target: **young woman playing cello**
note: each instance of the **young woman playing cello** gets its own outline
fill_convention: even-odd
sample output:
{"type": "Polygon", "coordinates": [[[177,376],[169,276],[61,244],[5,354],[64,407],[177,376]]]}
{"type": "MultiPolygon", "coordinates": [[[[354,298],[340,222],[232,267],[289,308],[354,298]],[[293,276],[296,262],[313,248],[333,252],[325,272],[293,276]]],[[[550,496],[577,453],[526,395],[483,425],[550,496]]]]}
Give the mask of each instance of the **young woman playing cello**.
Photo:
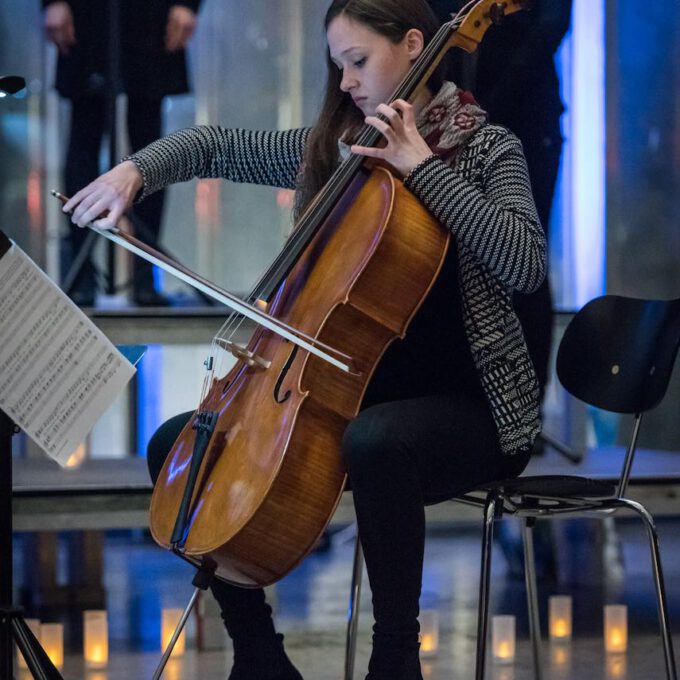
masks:
{"type": "MultiPolygon", "coordinates": [[[[326,14],[328,82],[323,108],[314,128],[273,132],[255,132],[207,126],[184,130],[154,142],[80,191],[63,207],[81,227],[110,211],[97,225],[112,226],[141,191],[141,198],[172,183],[196,177],[214,177],[297,189],[297,214],[303,210],[347,153],[360,154],[386,162],[402,176],[405,186],[453,237],[442,270],[404,338],[389,346],[372,377],[359,413],[345,430],[342,453],[350,481],[372,594],[375,622],[368,680],[420,680],[418,620],[425,532],[424,506],[489,481],[519,475],[528,462],[530,447],[539,430],[539,393],[535,375],[511,301],[513,291],[530,292],[542,282],[545,268],[545,240],[536,214],[520,142],[506,129],[486,124],[486,116],[471,96],[434,74],[412,103],[388,99],[439,27],[425,0],[334,0],[326,14]],[[381,148],[363,148],[352,143],[364,122],[376,128],[385,139],[381,148]]],[[[293,680],[301,677],[287,657],[261,590],[241,589],[219,581],[212,588],[235,648],[230,680],[293,680]]],[[[180,414],[162,426],[149,443],[149,464],[154,480],[173,442],[191,414],[180,414]]]]}

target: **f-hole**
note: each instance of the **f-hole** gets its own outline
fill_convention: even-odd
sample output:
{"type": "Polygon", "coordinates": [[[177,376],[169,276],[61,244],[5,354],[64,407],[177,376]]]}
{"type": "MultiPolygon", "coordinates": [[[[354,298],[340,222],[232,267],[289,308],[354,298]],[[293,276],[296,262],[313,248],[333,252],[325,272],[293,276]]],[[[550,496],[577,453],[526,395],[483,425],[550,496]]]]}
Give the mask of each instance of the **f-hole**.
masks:
{"type": "Polygon", "coordinates": [[[291,394],[289,389],[281,398],[280,393],[281,387],[286,376],[297,354],[299,348],[297,344],[296,344],[293,349],[281,371],[276,383],[274,390],[274,398],[277,404],[281,404],[285,402],[290,398],[291,394]]]}

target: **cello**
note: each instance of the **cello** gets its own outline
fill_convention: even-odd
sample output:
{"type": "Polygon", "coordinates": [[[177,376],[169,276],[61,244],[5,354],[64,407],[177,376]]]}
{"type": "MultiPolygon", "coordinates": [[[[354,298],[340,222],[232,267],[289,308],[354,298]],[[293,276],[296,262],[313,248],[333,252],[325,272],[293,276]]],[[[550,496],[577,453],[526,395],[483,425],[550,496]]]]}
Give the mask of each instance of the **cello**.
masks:
{"type": "MultiPolygon", "coordinates": [[[[150,526],[155,542],[237,586],[264,587],[282,578],[311,551],[333,515],[346,481],[339,450],[345,426],[356,414],[374,370],[389,344],[404,333],[437,277],[449,245],[449,236],[388,168],[355,155],[344,161],[302,216],[286,246],[247,300],[282,324],[350,359],[344,371],[267,327],[259,327],[244,348],[234,342],[234,322],[228,322],[213,343],[213,355],[209,357],[200,406],[171,449],[156,484],[151,503],[150,526]],[[216,364],[222,350],[236,356],[236,364],[222,375],[216,364]]],[[[456,19],[443,26],[415,63],[391,99],[413,99],[451,46],[473,52],[489,26],[526,4],[518,0],[499,2],[481,0],[469,4],[456,19]]],[[[367,126],[356,141],[360,146],[376,146],[381,134],[367,126]]]]}

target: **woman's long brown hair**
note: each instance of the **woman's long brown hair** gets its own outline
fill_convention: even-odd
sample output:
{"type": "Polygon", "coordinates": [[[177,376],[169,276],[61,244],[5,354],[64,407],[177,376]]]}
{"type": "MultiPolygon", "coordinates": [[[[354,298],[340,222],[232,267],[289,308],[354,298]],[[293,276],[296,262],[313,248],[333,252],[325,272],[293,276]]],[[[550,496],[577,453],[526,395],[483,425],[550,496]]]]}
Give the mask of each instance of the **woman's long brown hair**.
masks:
{"type": "MultiPolygon", "coordinates": [[[[326,90],[319,117],[310,134],[305,151],[304,166],[296,202],[296,215],[300,214],[329,179],[338,164],[338,139],[358,131],[363,125],[364,114],[356,107],[350,95],[340,89],[342,73],[331,59],[328,47],[326,51],[327,73],[326,90]]],[[[439,27],[439,23],[425,0],[333,0],[326,14],[324,25],[326,30],[335,18],[342,15],[366,26],[395,43],[399,43],[410,29],[415,28],[423,33],[425,45],[433,38],[439,27]]],[[[436,94],[443,82],[444,67],[441,63],[428,82],[431,91],[436,94]]]]}

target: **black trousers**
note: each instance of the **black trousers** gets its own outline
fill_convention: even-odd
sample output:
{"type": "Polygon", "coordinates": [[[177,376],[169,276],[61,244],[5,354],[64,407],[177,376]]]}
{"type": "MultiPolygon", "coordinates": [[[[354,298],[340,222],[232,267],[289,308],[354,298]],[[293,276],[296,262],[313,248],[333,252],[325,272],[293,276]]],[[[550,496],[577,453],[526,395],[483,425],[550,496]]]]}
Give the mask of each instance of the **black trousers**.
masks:
{"type": "MultiPolygon", "coordinates": [[[[381,650],[393,660],[394,650],[417,649],[419,599],[421,587],[425,531],[424,505],[453,496],[485,482],[519,475],[528,462],[528,451],[507,457],[499,449],[495,427],[483,395],[433,395],[369,405],[347,427],[342,444],[342,453],[349,475],[372,594],[375,619],[374,636],[374,655],[381,650]]],[[[213,589],[235,647],[258,635],[273,635],[269,609],[260,590],[241,589],[219,582],[213,589]]],[[[171,446],[192,413],[184,413],[169,420],[153,435],[148,447],[148,462],[151,475],[155,480],[171,446]]]]}
{"type": "MultiPolygon", "coordinates": [[[[65,166],[65,191],[69,197],[92,181],[100,174],[100,153],[102,140],[107,130],[106,98],[101,95],[89,95],[72,99],[69,141],[65,166]]],[[[161,99],[128,96],[127,127],[132,151],[138,150],[161,136],[161,99]]],[[[135,207],[135,214],[144,226],[146,232],[138,234],[139,238],[153,245],[157,242],[160,231],[165,192],[160,190],[135,207]]],[[[135,290],[153,290],[152,266],[140,258],[135,257],[133,266],[135,290]]],[[[83,294],[94,293],[96,285],[92,260],[88,258],[74,283],[73,289],[83,294]]],[[[71,255],[75,258],[90,231],[75,226],[69,220],[69,240],[71,255]]]]}

